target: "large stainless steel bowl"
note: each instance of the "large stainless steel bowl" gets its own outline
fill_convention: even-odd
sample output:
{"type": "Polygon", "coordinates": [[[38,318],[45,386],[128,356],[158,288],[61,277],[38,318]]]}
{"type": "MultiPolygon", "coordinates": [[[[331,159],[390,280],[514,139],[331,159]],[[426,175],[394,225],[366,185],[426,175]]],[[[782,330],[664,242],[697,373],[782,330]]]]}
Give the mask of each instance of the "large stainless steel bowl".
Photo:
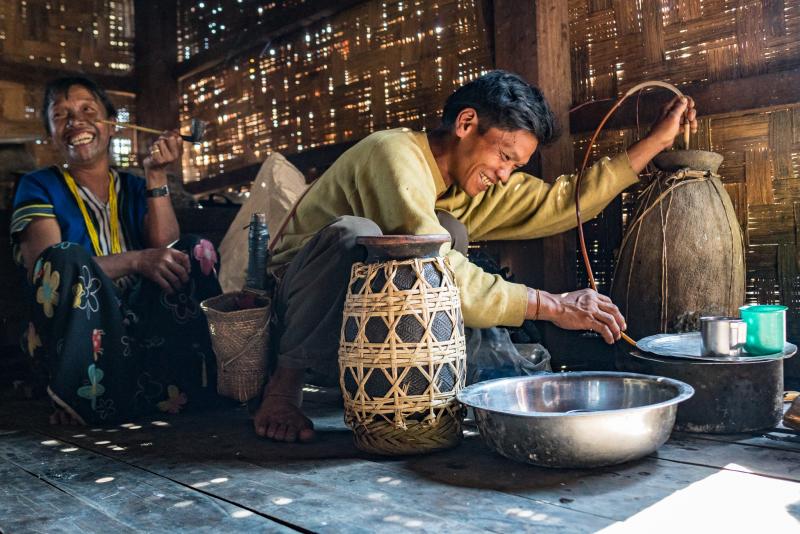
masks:
{"type": "Polygon", "coordinates": [[[577,468],[594,467],[617,464],[639,458],[653,452],[667,440],[674,425],[678,403],[689,399],[695,392],[690,385],[673,379],[632,373],[606,372],[576,372],[498,379],[474,384],[458,393],[458,401],[473,409],[481,436],[490,447],[508,458],[541,466],[577,468]]]}

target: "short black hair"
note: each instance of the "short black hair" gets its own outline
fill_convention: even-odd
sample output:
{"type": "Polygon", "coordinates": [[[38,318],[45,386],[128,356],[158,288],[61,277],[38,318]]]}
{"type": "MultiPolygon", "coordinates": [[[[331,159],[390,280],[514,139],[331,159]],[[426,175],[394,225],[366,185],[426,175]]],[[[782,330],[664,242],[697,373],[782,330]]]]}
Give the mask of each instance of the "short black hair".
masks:
{"type": "Polygon", "coordinates": [[[117,118],[117,110],[107,93],[103,89],[90,79],[83,77],[76,76],[74,77],[63,77],[50,81],[45,87],[43,103],[41,114],[44,126],[48,135],[52,134],[50,129],[48,112],[51,104],[60,96],[66,97],[70,88],[74,86],[82,86],[93,94],[100,102],[104,106],[108,118],[113,119],[117,118]]]}
{"type": "Polygon", "coordinates": [[[541,145],[554,141],[558,134],[555,118],[541,91],[515,74],[501,70],[493,70],[465,84],[449,96],[444,106],[440,130],[452,130],[458,115],[464,108],[475,108],[479,118],[479,132],[483,134],[488,128],[495,127],[505,131],[525,130],[533,134],[541,145]]]}

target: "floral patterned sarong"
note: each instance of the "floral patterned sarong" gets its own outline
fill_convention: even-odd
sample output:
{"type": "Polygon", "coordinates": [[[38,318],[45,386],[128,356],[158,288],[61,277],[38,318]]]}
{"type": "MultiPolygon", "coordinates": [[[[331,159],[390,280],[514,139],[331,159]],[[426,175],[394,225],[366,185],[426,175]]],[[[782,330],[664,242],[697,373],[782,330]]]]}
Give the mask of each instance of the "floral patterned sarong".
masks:
{"type": "Polygon", "coordinates": [[[199,307],[199,301],[221,293],[216,274],[219,264],[217,255],[210,241],[187,235],[173,247],[189,254],[191,261],[190,279],[181,290],[170,295],[163,292],[157,284],[138,276],[132,285],[121,291],[82,246],[65,242],[46,249],[37,261],[33,275],[33,301],[32,320],[24,337],[24,349],[48,372],[48,392],[56,404],[84,423],[114,422],[157,410],[176,414],[186,408],[204,406],[216,400],[216,368],[205,317],[199,307]]]}

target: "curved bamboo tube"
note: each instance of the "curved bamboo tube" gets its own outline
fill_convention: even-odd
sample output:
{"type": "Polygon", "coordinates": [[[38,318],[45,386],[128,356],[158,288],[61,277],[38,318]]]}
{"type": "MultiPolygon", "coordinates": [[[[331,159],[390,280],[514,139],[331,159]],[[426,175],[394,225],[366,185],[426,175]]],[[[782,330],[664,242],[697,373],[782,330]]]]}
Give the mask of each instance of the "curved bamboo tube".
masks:
{"type": "MultiPolygon", "coordinates": [[[[608,120],[628,97],[643,89],[650,87],[661,87],[671,91],[680,97],[684,97],[683,93],[674,85],[661,81],[646,81],[638,84],[629,89],[614,105],[603,118],[592,136],[588,145],[579,171],[576,179],[575,194],[575,200],[577,224],[581,252],[591,288],[596,291],[596,284],[587,251],[580,208],[580,186],[594,143],[608,120]]],[[[687,119],[683,133],[684,144],[687,149],[689,145],[690,125],[687,119]]],[[[622,331],[621,337],[631,345],[636,346],[636,342],[622,331]]]]}

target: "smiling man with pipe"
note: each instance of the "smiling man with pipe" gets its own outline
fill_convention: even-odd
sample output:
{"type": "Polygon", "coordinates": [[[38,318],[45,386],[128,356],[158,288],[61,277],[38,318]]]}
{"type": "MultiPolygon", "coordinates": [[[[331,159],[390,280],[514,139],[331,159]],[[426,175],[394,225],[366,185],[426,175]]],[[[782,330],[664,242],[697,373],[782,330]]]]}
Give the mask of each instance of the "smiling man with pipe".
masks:
{"type": "Polygon", "coordinates": [[[202,404],[215,398],[215,367],[205,320],[197,302],[219,293],[216,252],[208,241],[191,236],[181,237],[167,186],[167,169],[182,156],[182,141],[177,131],[163,132],[151,146],[144,161],[145,179],[111,168],[109,150],[113,126],[103,122],[116,117],[116,110],[104,90],[85,78],[63,78],[50,83],[46,88],[42,113],[46,131],[63,158],[63,165],[44,168],[22,177],[16,192],[11,228],[17,262],[25,268],[30,286],[31,322],[27,330],[25,348],[48,371],[48,391],[56,407],[52,422],[102,422],[131,417],[155,409],[176,413],[188,405],[202,404]]]}
{"type": "MultiPolygon", "coordinates": [[[[466,259],[467,240],[530,239],[560,233],[575,226],[574,176],[561,176],[552,185],[516,170],[526,164],[537,148],[555,137],[554,118],[541,92],[514,74],[495,70],[457,89],[445,103],[440,127],[429,133],[398,129],[373,133],[342,155],[309,190],[276,242],[271,268],[279,280],[275,301],[279,339],[276,370],[270,378],[254,422],[256,433],[276,440],[305,441],[314,438],[313,426],[300,409],[300,392],[307,370],[311,370],[319,382],[337,383],[337,353],[345,294],[352,262],[365,260],[365,250],[354,242],[359,235],[451,233],[454,242],[443,250],[455,271],[466,327],[519,325],[526,319],[545,319],[563,328],[595,330],[609,343],[619,339],[625,320],[608,298],[586,289],[557,296],[487,274],[466,259]]],[[[619,193],[637,181],[638,174],[655,155],[671,146],[685,117],[697,129],[692,99],[671,100],[648,135],[614,158],[600,160],[584,176],[580,197],[584,216],[593,218],[619,193]]]]}

